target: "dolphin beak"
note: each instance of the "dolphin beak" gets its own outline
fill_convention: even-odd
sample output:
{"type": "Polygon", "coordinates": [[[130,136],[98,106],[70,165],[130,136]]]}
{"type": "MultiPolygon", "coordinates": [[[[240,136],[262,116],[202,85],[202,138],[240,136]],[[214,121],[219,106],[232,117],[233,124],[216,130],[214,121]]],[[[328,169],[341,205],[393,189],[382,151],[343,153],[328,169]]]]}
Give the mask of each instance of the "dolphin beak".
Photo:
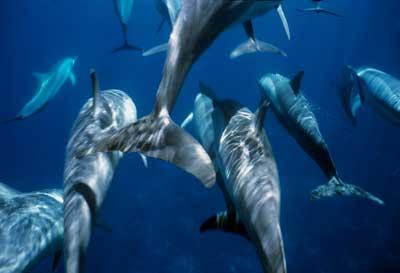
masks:
{"type": "Polygon", "coordinates": [[[278,9],[277,7],[277,12],[281,20],[287,36],[289,41],[291,38],[291,36],[289,27],[285,14],[283,10],[282,5],[279,5],[278,9]]]}

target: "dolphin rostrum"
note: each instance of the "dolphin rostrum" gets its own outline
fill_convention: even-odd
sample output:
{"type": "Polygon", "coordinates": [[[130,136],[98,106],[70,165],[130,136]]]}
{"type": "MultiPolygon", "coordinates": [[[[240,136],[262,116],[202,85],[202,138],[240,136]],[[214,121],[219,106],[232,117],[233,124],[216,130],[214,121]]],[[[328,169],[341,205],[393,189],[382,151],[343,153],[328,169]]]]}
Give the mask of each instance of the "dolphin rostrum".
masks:
{"type": "Polygon", "coordinates": [[[35,93],[34,97],[25,105],[15,117],[6,121],[7,122],[17,120],[21,120],[31,116],[37,113],[43,109],[57,94],[66,81],[69,79],[74,86],[76,83],[76,79],[74,74],[72,70],[77,58],[66,58],[60,61],[54,65],[48,73],[33,73],[37,79],[39,83],[38,88],[35,93]]]}
{"type": "Polygon", "coordinates": [[[100,92],[94,70],[91,74],[93,89],[93,97],[83,107],[72,129],[72,134],[67,146],[67,153],[64,174],[64,247],[66,262],[66,273],[82,272],[85,254],[90,239],[91,229],[95,222],[96,216],[102,204],[113,177],[114,171],[123,153],[117,151],[108,153],[100,152],[83,157],[77,157],[77,152],[81,146],[89,145],[95,136],[107,131],[120,129],[136,120],[136,107],[130,97],[120,90],[109,90],[100,92]]]}
{"type": "Polygon", "coordinates": [[[57,189],[45,190],[27,193],[21,193],[12,189],[1,183],[0,184],[0,273],[15,273],[28,272],[46,256],[55,254],[55,258],[53,266],[53,271],[61,254],[63,233],[63,206],[62,191],[57,189]]]}
{"type": "Polygon", "coordinates": [[[300,72],[291,80],[279,74],[266,74],[259,80],[259,84],[261,91],[267,98],[270,103],[275,114],[279,120],[302,148],[319,166],[330,181],[320,186],[311,193],[313,199],[319,199],[323,197],[338,196],[352,196],[366,198],[383,205],[383,201],[359,187],[345,183],[340,179],[326,143],[319,129],[318,123],[314,114],[311,110],[309,102],[303,95],[300,90],[301,81],[304,73],[300,72]]]}
{"type": "Polygon", "coordinates": [[[368,67],[364,67],[356,69],[346,65],[343,85],[341,91],[342,99],[346,110],[355,125],[357,111],[362,105],[364,103],[368,104],[372,109],[397,125],[400,125],[400,80],[382,71],[368,67]]]}
{"type": "Polygon", "coordinates": [[[312,0],[313,3],[314,1],[314,6],[313,8],[301,9],[297,9],[298,11],[305,12],[317,13],[330,15],[338,17],[343,17],[343,15],[337,13],[323,8],[321,8],[321,2],[324,0],[312,0]]]}
{"type": "Polygon", "coordinates": [[[268,105],[263,102],[255,114],[235,101],[229,100],[219,100],[210,88],[202,85],[201,92],[196,98],[193,113],[193,118],[197,132],[202,143],[211,156],[217,170],[217,182],[223,194],[227,209],[207,219],[201,226],[200,230],[205,231],[219,229],[227,232],[239,234],[254,244],[259,255],[264,272],[269,273],[281,273],[286,272],[286,266],[282,235],[279,222],[280,214],[280,186],[277,166],[267,137],[262,127],[268,105]]]}
{"type": "Polygon", "coordinates": [[[124,50],[131,50],[142,51],[142,49],[136,46],[129,43],[128,40],[128,23],[132,13],[133,9],[133,4],[134,0],[113,0],[115,12],[119,20],[122,30],[123,35],[124,43],[123,45],[119,47],[114,49],[113,52],[116,52],[124,50]]]}
{"type": "Polygon", "coordinates": [[[168,52],[164,67],[162,79],[157,92],[155,105],[151,113],[128,126],[122,129],[98,137],[91,147],[81,150],[81,155],[90,154],[96,151],[105,151],[140,152],[147,156],[158,158],[172,163],[195,176],[207,186],[212,186],[215,181],[215,173],[210,158],[198,142],[170,119],[170,114],[175,104],[185,79],[193,64],[221,33],[237,21],[244,21],[250,24],[251,19],[262,14],[259,7],[267,7],[266,12],[271,5],[280,10],[281,0],[266,1],[246,0],[227,1],[223,0],[185,0],[180,11],[169,40],[168,52]]]}

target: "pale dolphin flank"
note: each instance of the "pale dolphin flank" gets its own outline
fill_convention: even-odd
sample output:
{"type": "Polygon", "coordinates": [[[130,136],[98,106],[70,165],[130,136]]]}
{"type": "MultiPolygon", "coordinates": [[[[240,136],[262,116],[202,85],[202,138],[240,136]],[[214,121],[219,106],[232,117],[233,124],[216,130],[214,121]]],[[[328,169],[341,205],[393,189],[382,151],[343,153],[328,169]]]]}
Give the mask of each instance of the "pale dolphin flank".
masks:
{"type": "Polygon", "coordinates": [[[223,0],[185,0],[180,11],[169,40],[169,47],[161,82],[159,86],[153,111],[149,115],[122,129],[99,137],[93,142],[94,146],[83,150],[81,154],[90,154],[96,151],[109,151],[116,150],[124,152],[140,152],[147,156],[158,158],[172,163],[197,177],[207,186],[212,186],[215,181],[215,173],[210,158],[198,142],[172,121],[170,114],[175,104],[185,79],[193,64],[223,31],[238,21],[244,21],[249,22],[253,18],[261,15],[259,5],[269,7],[273,4],[278,10],[282,1],[278,0],[270,1],[246,0],[229,1],[223,0]]]}
{"type": "Polygon", "coordinates": [[[400,80],[382,71],[368,67],[364,67],[357,69],[347,66],[345,69],[343,84],[341,91],[342,98],[346,111],[355,123],[358,110],[364,103],[368,104],[372,109],[397,125],[400,126],[400,80]]]}
{"type": "Polygon", "coordinates": [[[46,256],[56,254],[56,258],[60,257],[59,255],[62,248],[63,228],[63,206],[62,191],[57,189],[45,190],[27,193],[21,193],[12,189],[1,183],[0,184],[0,273],[15,273],[28,272],[34,267],[46,256]]]}
{"type": "Polygon", "coordinates": [[[278,119],[297,142],[303,149],[319,166],[329,180],[329,182],[320,186],[311,193],[313,199],[319,199],[323,197],[338,196],[350,196],[366,198],[383,205],[383,201],[359,187],[345,183],[340,179],[326,143],[319,129],[318,123],[314,114],[311,110],[309,103],[300,90],[301,81],[304,73],[302,71],[291,80],[278,74],[267,74],[260,79],[259,84],[261,90],[270,102],[273,110],[278,119]]]}
{"type": "Polygon", "coordinates": [[[89,243],[92,226],[95,222],[96,216],[102,204],[113,177],[114,171],[123,154],[119,152],[106,153],[100,152],[83,157],[77,157],[77,151],[83,146],[90,145],[96,135],[100,135],[111,130],[116,130],[136,121],[136,108],[130,97],[120,90],[109,90],[100,92],[94,71],[91,73],[93,88],[93,97],[83,107],[72,129],[72,134],[67,146],[67,152],[64,175],[64,249],[67,273],[73,273],[82,272],[87,248],[89,243]]]}
{"type": "Polygon", "coordinates": [[[60,61],[54,65],[48,73],[34,73],[37,79],[39,84],[34,96],[22,109],[15,117],[11,119],[6,121],[7,122],[17,120],[21,120],[31,116],[37,113],[43,109],[57,94],[66,81],[69,79],[74,86],[76,83],[76,79],[74,74],[72,70],[77,58],[66,58],[60,61]]]}
{"type": "Polygon", "coordinates": [[[208,218],[202,225],[200,230],[205,231],[218,229],[228,232],[239,234],[254,244],[259,255],[264,272],[269,273],[281,273],[286,272],[286,266],[282,235],[279,222],[280,214],[280,189],[278,172],[275,160],[267,136],[262,128],[267,104],[262,104],[256,114],[232,100],[219,100],[210,89],[202,85],[201,92],[196,98],[193,113],[193,118],[198,135],[202,143],[211,156],[218,172],[217,182],[224,196],[227,210],[208,218]]]}
{"type": "Polygon", "coordinates": [[[136,46],[129,43],[128,40],[128,25],[133,9],[134,0],[113,0],[114,4],[115,12],[119,20],[121,27],[123,35],[124,43],[123,45],[119,47],[114,49],[113,52],[116,52],[124,50],[131,50],[142,51],[142,49],[136,46]]]}
{"type": "Polygon", "coordinates": [[[321,8],[321,2],[324,0],[312,0],[313,3],[314,1],[314,6],[313,8],[301,9],[297,9],[298,11],[305,12],[317,13],[330,15],[338,17],[342,17],[344,16],[340,14],[323,8],[321,8]]]}

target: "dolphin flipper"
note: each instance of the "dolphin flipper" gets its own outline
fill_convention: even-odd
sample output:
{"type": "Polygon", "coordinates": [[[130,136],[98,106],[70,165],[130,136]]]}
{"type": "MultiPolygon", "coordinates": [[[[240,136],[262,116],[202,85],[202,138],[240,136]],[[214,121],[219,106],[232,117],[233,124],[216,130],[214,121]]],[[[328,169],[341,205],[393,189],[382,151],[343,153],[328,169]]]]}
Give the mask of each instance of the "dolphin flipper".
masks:
{"type": "Polygon", "coordinates": [[[168,43],[164,43],[156,46],[150,49],[145,51],[142,55],[145,57],[157,54],[164,52],[166,52],[168,49],[169,44],[168,43]]]}
{"type": "Polygon", "coordinates": [[[189,112],[189,114],[181,124],[181,127],[184,128],[188,125],[193,121],[194,115],[192,111],[190,114],[189,112]]]}
{"type": "Polygon", "coordinates": [[[281,20],[286,34],[289,41],[291,39],[291,35],[289,25],[284,12],[282,6],[283,5],[279,5],[278,9],[277,7],[277,12],[281,20]]]}
{"type": "Polygon", "coordinates": [[[311,198],[314,200],[320,199],[325,197],[342,196],[349,196],[361,198],[365,198],[375,202],[381,205],[385,205],[383,201],[377,197],[366,191],[360,187],[350,184],[345,183],[336,177],[334,177],[327,183],[322,185],[315,189],[311,193],[311,198]]]}
{"type": "Polygon", "coordinates": [[[147,167],[148,169],[148,161],[146,156],[140,153],[139,152],[139,156],[140,156],[143,163],[146,169],[147,167]]]}
{"type": "Polygon", "coordinates": [[[241,44],[234,49],[230,54],[230,58],[233,59],[237,58],[245,54],[247,54],[259,52],[269,52],[274,54],[278,54],[287,57],[287,55],[285,52],[271,44],[259,40],[255,40],[249,39],[249,40],[241,44]]]}
{"type": "Polygon", "coordinates": [[[160,159],[171,163],[191,174],[198,178],[206,187],[211,187],[215,182],[215,171],[211,159],[198,142],[189,134],[177,125],[166,115],[157,117],[151,114],[120,130],[106,133],[98,139],[93,141],[94,146],[83,152],[82,156],[100,151],[104,151],[139,152],[147,156],[160,159]]]}
{"type": "Polygon", "coordinates": [[[75,86],[76,84],[76,79],[75,75],[71,72],[70,76],[69,77],[70,80],[72,85],[75,86]]]}

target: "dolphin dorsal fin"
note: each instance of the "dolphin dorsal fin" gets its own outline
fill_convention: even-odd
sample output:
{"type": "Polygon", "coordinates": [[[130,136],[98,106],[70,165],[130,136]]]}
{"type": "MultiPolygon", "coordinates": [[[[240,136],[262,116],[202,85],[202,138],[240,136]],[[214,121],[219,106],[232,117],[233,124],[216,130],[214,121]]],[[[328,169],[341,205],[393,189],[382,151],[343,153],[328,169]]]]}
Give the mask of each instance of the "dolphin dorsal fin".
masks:
{"type": "Polygon", "coordinates": [[[266,113],[270,105],[270,103],[268,100],[264,99],[263,99],[260,104],[255,114],[255,126],[258,132],[260,132],[262,131],[266,113]]]}
{"type": "Polygon", "coordinates": [[[90,72],[90,74],[92,85],[93,103],[93,112],[95,113],[98,108],[100,97],[100,90],[99,83],[97,79],[96,71],[93,68],[90,72]]]}
{"type": "Polygon", "coordinates": [[[202,82],[199,82],[199,87],[200,93],[206,96],[215,101],[218,101],[217,95],[215,93],[213,89],[209,86],[208,86],[202,82]]]}
{"type": "Polygon", "coordinates": [[[241,222],[237,215],[235,211],[224,211],[210,217],[201,224],[200,231],[203,232],[213,230],[221,230],[225,232],[234,233],[242,236],[248,240],[250,239],[246,230],[244,226],[241,222]]]}
{"type": "Polygon", "coordinates": [[[253,25],[251,20],[250,20],[243,22],[243,26],[247,36],[248,36],[254,43],[256,39],[255,37],[255,33],[253,25]]]}
{"type": "Polygon", "coordinates": [[[296,95],[299,94],[302,80],[304,75],[304,71],[300,71],[300,72],[296,74],[296,75],[290,82],[290,84],[293,90],[296,95]]]}

